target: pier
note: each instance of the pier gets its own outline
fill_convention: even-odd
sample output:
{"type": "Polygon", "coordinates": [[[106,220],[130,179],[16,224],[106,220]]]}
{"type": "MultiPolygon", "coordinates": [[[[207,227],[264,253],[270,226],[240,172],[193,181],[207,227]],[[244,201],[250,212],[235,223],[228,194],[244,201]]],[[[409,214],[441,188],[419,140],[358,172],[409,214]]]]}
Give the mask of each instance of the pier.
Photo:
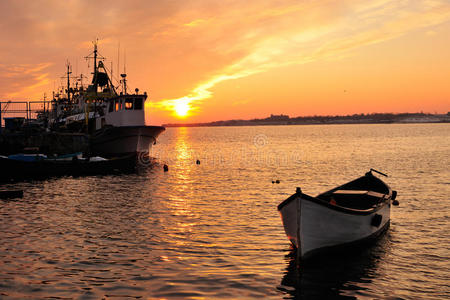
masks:
{"type": "Polygon", "coordinates": [[[30,121],[37,118],[40,112],[44,113],[50,110],[51,101],[45,101],[47,100],[39,101],[28,101],[24,100],[16,101],[8,101],[4,100],[0,102],[0,118],[2,127],[5,126],[5,119],[14,118],[22,118],[26,121],[30,121]]]}

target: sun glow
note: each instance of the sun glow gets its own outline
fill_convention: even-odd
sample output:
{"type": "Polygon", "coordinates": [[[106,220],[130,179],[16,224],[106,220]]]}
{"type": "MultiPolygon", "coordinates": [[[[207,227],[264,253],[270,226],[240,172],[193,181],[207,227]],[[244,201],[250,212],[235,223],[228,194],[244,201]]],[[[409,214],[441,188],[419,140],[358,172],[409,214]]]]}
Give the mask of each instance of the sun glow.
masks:
{"type": "Polygon", "coordinates": [[[177,116],[183,118],[183,117],[187,117],[191,108],[188,101],[179,100],[173,104],[173,109],[176,115],[177,116]]]}

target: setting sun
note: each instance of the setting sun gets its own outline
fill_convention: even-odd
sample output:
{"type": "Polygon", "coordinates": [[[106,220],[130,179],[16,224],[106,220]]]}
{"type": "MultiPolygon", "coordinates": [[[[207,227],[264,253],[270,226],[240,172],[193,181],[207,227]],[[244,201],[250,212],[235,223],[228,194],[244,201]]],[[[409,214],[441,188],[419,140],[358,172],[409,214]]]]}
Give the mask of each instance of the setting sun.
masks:
{"type": "Polygon", "coordinates": [[[190,107],[188,102],[184,101],[177,101],[177,103],[175,103],[173,108],[175,112],[176,116],[181,117],[186,117],[188,114],[190,110],[190,107]]]}

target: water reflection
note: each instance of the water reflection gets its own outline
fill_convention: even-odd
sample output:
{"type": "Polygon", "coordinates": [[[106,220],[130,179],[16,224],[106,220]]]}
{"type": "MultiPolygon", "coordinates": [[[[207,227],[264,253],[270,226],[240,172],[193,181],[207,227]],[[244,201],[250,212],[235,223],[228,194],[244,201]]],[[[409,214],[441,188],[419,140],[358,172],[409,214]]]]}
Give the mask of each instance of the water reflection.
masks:
{"type": "Polygon", "coordinates": [[[180,130],[176,138],[175,150],[176,152],[176,157],[178,161],[184,161],[190,158],[190,155],[188,150],[187,139],[187,133],[186,128],[180,128],[180,130]]]}
{"type": "Polygon", "coordinates": [[[172,188],[170,190],[166,198],[161,200],[167,211],[167,215],[161,215],[160,221],[163,225],[168,237],[169,248],[187,247],[194,233],[194,228],[197,224],[200,217],[199,211],[191,206],[195,198],[195,187],[193,175],[194,159],[193,160],[192,147],[188,129],[181,127],[176,132],[173,143],[173,153],[167,153],[167,157],[173,167],[169,174],[167,175],[170,179],[172,188]]]}
{"type": "Polygon", "coordinates": [[[46,181],[17,183],[1,187],[25,190],[24,198],[13,202],[0,201],[0,298],[34,299],[48,297],[94,299],[108,298],[125,299],[129,298],[268,299],[292,298],[443,299],[448,295],[448,247],[441,247],[448,244],[448,175],[450,141],[448,125],[402,125],[308,126],[228,128],[169,128],[161,138],[160,143],[152,148],[158,164],[137,174],[53,179],[46,181]],[[386,238],[368,252],[346,258],[328,259],[297,271],[286,248],[287,241],[276,207],[300,185],[313,195],[374,166],[392,174],[391,185],[400,191],[401,206],[392,211],[392,226],[386,238]],[[279,163],[257,158],[296,152],[300,153],[301,162],[279,163]],[[267,143],[256,148],[254,137],[261,133],[267,137],[267,143]],[[419,140],[421,145],[434,145],[425,151],[416,147],[419,140]],[[169,165],[169,172],[163,172],[162,163],[169,165]],[[272,179],[281,179],[281,184],[271,184],[272,179]],[[425,199],[428,209],[420,209],[425,199]],[[200,165],[195,164],[196,159],[202,160],[200,165]],[[385,147],[378,147],[381,139],[385,147]]]}
{"type": "Polygon", "coordinates": [[[280,285],[278,289],[285,293],[285,299],[356,299],[361,296],[373,296],[373,291],[369,291],[369,286],[373,279],[380,275],[378,268],[379,262],[384,259],[389,244],[390,236],[387,234],[379,240],[377,244],[367,249],[358,252],[354,252],[334,257],[331,255],[303,264],[298,269],[296,263],[294,250],[290,250],[285,259],[287,266],[280,285]]]}

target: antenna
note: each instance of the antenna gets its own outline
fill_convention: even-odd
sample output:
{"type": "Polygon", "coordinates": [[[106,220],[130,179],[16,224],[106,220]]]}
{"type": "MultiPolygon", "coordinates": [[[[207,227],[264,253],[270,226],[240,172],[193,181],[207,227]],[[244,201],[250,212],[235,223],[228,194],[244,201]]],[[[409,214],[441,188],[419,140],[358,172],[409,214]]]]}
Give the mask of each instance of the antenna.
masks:
{"type": "MultiPolygon", "coordinates": [[[[120,40],[118,43],[118,49],[117,56],[118,54],[117,65],[117,69],[120,74],[120,40]]],[[[120,82],[120,79],[119,80],[120,82]]]]}
{"type": "Polygon", "coordinates": [[[124,49],[124,74],[126,74],[126,49],[124,49]]]}

